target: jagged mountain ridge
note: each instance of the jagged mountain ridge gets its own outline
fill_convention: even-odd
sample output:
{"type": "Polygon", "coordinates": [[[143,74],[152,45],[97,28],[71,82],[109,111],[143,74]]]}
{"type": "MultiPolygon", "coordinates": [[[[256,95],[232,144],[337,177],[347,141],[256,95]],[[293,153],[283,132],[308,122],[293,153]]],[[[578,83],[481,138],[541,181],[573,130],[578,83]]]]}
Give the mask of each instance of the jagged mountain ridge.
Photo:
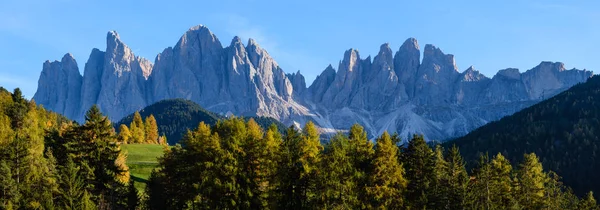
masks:
{"type": "Polygon", "coordinates": [[[425,45],[422,62],[420,48],[416,39],[409,37],[394,54],[388,43],[381,45],[380,51],[372,60],[370,56],[363,59],[355,48],[346,51],[336,70],[330,64],[308,88],[301,72],[286,74],[272,57],[251,38],[245,46],[239,37],[234,37],[229,46],[223,47],[218,38],[206,27],[199,25],[189,29],[174,46],[167,48],[157,55],[154,64],[133,54],[114,31],[107,33],[107,51],[93,50],[85,66],[84,75],[80,75],[75,60],[68,53],[61,61],[45,62],[34,99],[45,107],[79,121],[83,121],[83,114],[93,104],[98,104],[101,110],[115,121],[133,112],[162,99],[181,98],[189,99],[215,113],[273,117],[288,125],[301,125],[310,119],[319,125],[323,133],[332,133],[347,129],[355,122],[365,126],[371,136],[378,135],[384,131],[397,132],[405,136],[415,133],[422,133],[429,139],[446,139],[464,134],[488,122],[513,113],[540,100],[551,96],[590,77],[592,72],[585,70],[565,70],[562,63],[545,62],[522,74],[516,69],[501,70],[493,78],[487,78],[472,67],[460,73],[451,54],[445,54],[438,48],[432,45],[425,45]]]}

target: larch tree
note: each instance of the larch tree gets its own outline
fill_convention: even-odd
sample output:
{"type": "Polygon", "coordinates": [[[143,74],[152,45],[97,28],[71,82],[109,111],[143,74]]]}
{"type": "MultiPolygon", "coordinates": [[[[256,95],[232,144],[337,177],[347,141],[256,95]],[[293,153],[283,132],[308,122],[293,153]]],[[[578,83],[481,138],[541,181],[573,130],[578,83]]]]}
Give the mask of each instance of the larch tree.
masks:
{"type": "Polygon", "coordinates": [[[407,181],[404,177],[404,171],[403,166],[399,163],[397,158],[398,148],[392,141],[390,135],[385,131],[376,141],[376,146],[373,160],[372,161],[372,170],[369,181],[369,187],[367,187],[367,193],[371,199],[369,208],[386,209],[400,209],[404,207],[404,200],[402,196],[406,189],[407,181]]]}
{"type": "Polygon", "coordinates": [[[490,188],[495,190],[491,196],[490,201],[494,207],[499,208],[503,206],[514,206],[514,199],[512,195],[514,193],[512,175],[512,167],[510,163],[502,154],[498,153],[491,161],[490,166],[490,188]]]}
{"type": "Polygon", "coordinates": [[[129,129],[126,125],[122,124],[119,127],[119,131],[118,140],[123,143],[126,144],[131,143],[130,141],[131,137],[131,133],[129,129]]]}
{"type": "Polygon", "coordinates": [[[150,116],[146,117],[144,125],[145,131],[145,143],[152,144],[158,144],[158,140],[159,136],[157,123],[155,117],[151,114],[150,116]]]}
{"type": "Polygon", "coordinates": [[[529,209],[540,208],[543,204],[543,199],[545,191],[544,185],[547,180],[547,175],[543,171],[542,165],[537,157],[533,152],[529,154],[525,154],[522,162],[519,166],[519,169],[517,173],[517,177],[519,182],[518,196],[519,204],[523,207],[529,209]]]}
{"type": "Polygon", "coordinates": [[[129,127],[131,134],[131,143],[142,143],[146,140],[145,133],[145,125],[140,114],[136,111],[134,114],[134,118],[129,127]]]}

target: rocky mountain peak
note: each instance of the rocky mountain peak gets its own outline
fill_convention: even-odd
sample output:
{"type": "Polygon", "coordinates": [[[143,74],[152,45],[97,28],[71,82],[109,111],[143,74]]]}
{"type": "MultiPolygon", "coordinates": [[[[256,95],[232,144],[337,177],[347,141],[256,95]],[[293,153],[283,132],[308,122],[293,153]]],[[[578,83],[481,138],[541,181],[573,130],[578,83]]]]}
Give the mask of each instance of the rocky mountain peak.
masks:
{"type": "Polygon", "coordinates": [[[431,44],[426,44],[424,51],[423,60],[423,65],[431,63],[435,64],[442,65],[448,68],[447,70],[451,71],[458,72],[457,69],[454,58],[454,55],[450,54],[445,54],[438,48],[431,44]]]}
{"type": "Polygon", "coordinates": [[[61,62],[74,62],[76,63],[74,56],[70,53],[67,53],[62,57],[61,62]]]}
{"type": "Polygon", "coordinates": [[[498,76],[503,76],[507,78],[514,79],[520,79],[521,74],[517,68],[506,68],[508,69],[503,69],[498,71],[495,77],[498,76]]]}
{"type": "Polygon", "coordinates": [[[109,52],[117,51],[123,53],[125,53],[126,50],[128,54],[130,51],[128,47],[121,41],[119,34],[115,31],[109,31],[107,34],[106,40],[107,46],[106,51],[109,52]]]}
{"type": "Polygon", "coordinates": [[[469,68],[462,73],[462,77],[461,80],[463,81],[470,82],[479,81],[483,79],[490,79],[485,76],[486,75],[481,74],[478,70],[475,70],[474,66],[470,66],[469,68]]]}
{"type": "Polygon", "coordinates": [[[358,50],[352,48],[345,51],[343,59],[340,63],[338,74],[343,73],[347,71],[351,72],[352,71],[356,71],[357,69],[357,65],[360,60],[360,56],[358,50]],[[339,72],[342,71],[344,72],[339,72]]]}
{"type": "Polygon", "coordinates": [[[260,48],[260,47],[256,41],[257,40],[252,39],[254,38],[250,38],[249,37],[247,46],[249,47],[251,46],[255,48],[260,48]]]}
{"type": "Polygon", "coordinates": [[[376,55],[373,61],[373,67],[371,67],[375,70],[392,71],[393,71],[394,67],[393,59],[393,54],[391,49],[389,45],[389,43],[385,43],[380,46],[380,50],[377,56],[376,55]]]}
{"type": "Polygon", "coordinates": [[[421,54],[418,42],[415,38],[410,38],[404,41],[404,42],[394,56],[394,69],[397,76],[401,84],[404,84],[406,90],[406,94],[411,97],[414,96],[414,86],[420,64],[420,58],[421,54]]]}
{"type": "Polygon", "coordinates": [[[68,53],[62,57],[61,61],[48,61],[44,62],[42,71],[38,83],[38,89],[33,97],[36,102],[56,112],[61,113],[66,116],[72,118],[77,115],[81,89],[82,77],[79,71],[77,63],[72,54],[68,53]]]}
{"type": "Polygon", "coordinates": [[[557,72],[561,72],[565,70],[564,63],[560,62],[553,62],[547,61],[543,61],[537,66],[532,69],[537,70],[545,70],[557,72]]]}
{"type": "Polygon", "coordinates": [[[286,74],[286,76],[291,83],[294,91],[294,94],[299,95],[303,93],[307,87],[306,86],[305,77],[301,74],[299,70],[296,73],[286,74]]]}
{"type": "Polygon", "coordinates": [[[234,36],[234,37],[231,42],[230,46],[234,46],[239,45],[243,46],[243,44],[241,38],[237,36],[234,36]]]}
{"type": "Polygon", "coordinates": [[[418,50],[416,51],[420,50],[419,45],[417,39],[411,37],[411,38],[406,39],[401,46],[399,51],[403,51],[403,50],[407,51],[418,50]]]}
{"type": "Polygon", "coordinates": [[[169,47],[155,57],[156,65],[143,58],[136,56],[115,31],[107,32],[106,53],[94,48],[85,66],[83,81],[74,58],[69,53],[59,61],[45,62],[34,99],[45,107],[80,121],[91,105],[97,104],[113,121],[153,103],[164,99],[181,98],[189,99],[216,113],[232,113],[237,115],[273,117],[288,125],[296,125],[311,120],[318,124],[322,131],[330,134],[348,129],[353,123],[361,123],[372,137],[380,134],[384,131],[397,132],[404,137],[420,132],[428,139],[442,140],[462,135],[488,122],[519,110],[538,100],[546,98],[592,76],[590,71],[565,70],[562,63],[543,62],[533,69],[522,74],[516,69],[504,69],[490,80],[472,66],[459,74],[452,54],[446,54],[433,45],[425,45],[422,56],[418,41],[413,38],[406,39],[395,54],[387,43],[381,45],[376,56],[362,59],[357,49],[346,50],[336,70],[329,64],[307,89],[304,76],[299,72],[286,74],[272,57],[253,39],[248,39],[246,46],[238,36],[234,37],[226,48],[215,35],[203,25],[197,25],[185,32],[173,47],[169,47]]]}

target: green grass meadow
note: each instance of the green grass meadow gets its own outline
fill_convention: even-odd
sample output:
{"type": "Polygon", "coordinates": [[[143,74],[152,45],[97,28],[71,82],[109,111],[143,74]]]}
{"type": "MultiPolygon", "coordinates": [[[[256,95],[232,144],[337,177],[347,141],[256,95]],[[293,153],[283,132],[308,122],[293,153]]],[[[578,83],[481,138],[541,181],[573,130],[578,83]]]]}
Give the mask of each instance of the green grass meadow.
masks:
{"type": "Polygon", "coordinates": [[[121,145],[121,149],[127,152],[127,164],[130,170],[131,178],[135,181],[135,185],[139,192],[143,192],[146,183],[153,169],[158,166],[158,162],[157,158],[162,156],[164,151],[164,146],[160,145],[152,144],[125,144],[121,145]]]}

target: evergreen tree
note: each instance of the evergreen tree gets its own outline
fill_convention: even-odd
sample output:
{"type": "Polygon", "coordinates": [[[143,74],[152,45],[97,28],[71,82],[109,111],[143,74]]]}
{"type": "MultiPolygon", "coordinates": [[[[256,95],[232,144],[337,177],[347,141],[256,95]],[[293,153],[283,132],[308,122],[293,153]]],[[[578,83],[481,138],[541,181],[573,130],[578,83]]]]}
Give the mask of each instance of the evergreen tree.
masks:
{"type": "Polygon", "coordinates": [[[414,209],[426,209],[429,202],[428,199],[428,193],[431,189],[432,182],[434,181],[434,173],[433,152],[424,140],[422,136],[414,135],[412,139],[409,142],[402,159],[403,159],[406,173],[406,177],[408,181],[407,190],[407,200],[410,207],[414,209]]]}
{"type": "Polygon", "coordinates": [[[146,118],[145,121],[145,142],[149,144],[158,144],[158,137],[159,139],[158,128],[157,123],[155,118],[152,114],[146,118]]]}
{"type": "Polygon", "coordinates": [[[468,203],[469,209],[493,209],[493,204],[491,200],[492,195],[492,191],[490,190],[492,173],[489,158],[487,154],[480,156],[477,167],[473,170],[473,174],[474,178],[469,184],[469,193],[468,203]]]}
{"type": "Polygon", "coordinates": [[[357,195],[359,202],[361,208],[366,208],[369,203],[370,199],[367,195],[367,188],[369,184],[369,180],[371,171],[371,164],[373,160],[374,153],[373,144],[367,137],[367,133],[365,132],[363,127],[358,124],[354,124],[350,129],[348,138],[349,148],[349,152],[350,160],[352,163],[353,169],[352,182],[356,184],[357,195]]]}
{"type": "Polygon", "coordinates": [[[87,189],[93,192],[92,194],[99,196],[96,200],[99,204],[112,208],[116,208],[120,206],[124,206],[123,199],[126,194],[126,180],[120,177],[128,177],[128,170],[118,144],[111,124],[107,117],[103,116],[98,107],[94,105],[86,114],[86,122],[80,128],[76,129],[76,134],[72,134],[73,139],[69,142],[74,161],[80,163],[85,177],[86,177],[87,189]]]}
{"type": "Polygon", "coordinates": [[[274,164],[276,156],[265,150],[268,149],[278,149],[276,145],[279,144],[272,138],[265,138],[262,130],[258,124],[251,118],[247,123],[247,135],[242,144],[242,148],[244,152],[244,158],[240,161],[242,165],[241,168],[241,179],[240,184],[242,188],[240,189],[241,205],[242,208],[251,209],[263,209],[268,206],[269,190],[268,185],[273,173],[275,173],[274,164]]]}
{"type": "Polygon", "coordinates": [[[588,192],[585,197],[582,199],[577,208],[581,210],[595,210],[599,209],[597,205],[596,201],[593,195],[593,192],[588,192]]]}
{"type": "Polygon", "coordinates": [[[93,210],[97,209],[97,205],[93,202],[91,196],[87,190],[83,192],[83,194],[81,202],[81,209],[89,210],[93,210]]]}
{"type": "Polygon", "coordinates": [[[81,201],[83,197],[83,191],[85,191],[85,184],[79,173],[79,169],[70,157],[67,162],[61,171],[60,180],[60,199],[61,206],[65,209],[80,209],[81,205],[81,201]]]}
{"type": "Polygon", "coordinates": [[[433,167],[432,174],[433,172],[433,178],[431,183],[429,192],[427,192],[427,197],[429,201],[428,208],[439,209],[444,209],[448,208],[449,198],[450,189],[448,185],[449,174],[447,174],[448,170],[448,163],[444,157],[443,149],[440,145],[436,145],[435,149],[433,151],[432,161],[433,167]]]}
{"type": "Polygon", "coordinates": [[[388,208],[393,209],[399,209],[403,207],[404,201],[402,195],[406,188],[407,182],[404,178],[404,171],[402,165],[399,163],[397,158],[398,148],[392,141],[390,136],[386,131],[376,141],[376,147],[373,161],[372,162],[372,172],[370,176],[370,183],[367,192],[372,201],[369,208],[373,208],[384,209],[388,208]]]}
{"type": "Polygon", "coordinates": [[[317,188],[320,190],[319,195],[319,207],[326,209],[355,209],[360,207],[358,199],[358,191],[357,184],[354,179],[356,172],[351,156],[349,140],[343,134],[339,133],[333,137],[325,147],[322,157],[321,166],[319,169],[319,185],[317,188]]]}
{"type": "Polygon", "coordinates": [[[490,164],[490,188],[494,190],[491,196],[490,201],[494,207],[499,208],[505,206],[514,206],[514,200],[512,195],[514,192],[513,188],[512,173],[512,167],[510,163],[502,154],[498,153],[492,160],[490,164]]]}
{"type": "Polygon", "coordinates": [[[521,163],[518,171],[517,176],[519,182],[519,186],[517,196],[520,206],[521,206],[527,209],[535,209],[543,207],[544,187],[545,182],[546,184],[547,177],[543,170],[542,166],[537,157],[533,152],[529,154],[525,154],[523,162],[521,163]]]}
{"type": "Polygon", "coordinates": [[[445,158],[447,165],[445,174],[445,178],[443,182],[445,190],[442,191],[447,193],[446,200],[445,209],[465,209],[466,207],[467,185],[468,187],[469,177],[465,168],[465,164],[460,154],[459,149],[454,145],[449,151],[445,158]]]}
{"type": "Polygon", "coordinates": [[[281,157],[279,165],[280,165],[278,172],[278,182],[277,191],[279,195],[277,203],[279,209],[300,209],[307,208],[301,204],[303,204],[304,194],[300,192],[301,185],[300,176],[302,169],[299,161],[301,152],[300,151],[300,141],[302,141],[302,136],[295,127],[291,126],[286,130],[285,136],[284,134],[281,150],[281,157]]]}

